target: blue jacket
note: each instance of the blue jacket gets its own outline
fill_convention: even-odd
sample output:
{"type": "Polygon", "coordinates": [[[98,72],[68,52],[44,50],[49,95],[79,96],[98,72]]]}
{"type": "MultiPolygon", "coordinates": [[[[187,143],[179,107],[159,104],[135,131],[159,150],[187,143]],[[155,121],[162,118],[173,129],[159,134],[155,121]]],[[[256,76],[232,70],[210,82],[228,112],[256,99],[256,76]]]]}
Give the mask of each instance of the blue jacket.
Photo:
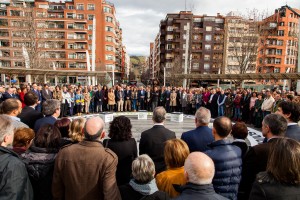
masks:
{"type": "Polygon", "coordinates": [[[35,133],[39,132],[38,131],[43,125],[48,124],[54,125],[55,121],[56,123],[56,118],[52,116],[47,116],[42,118],[37,120],[35,124],[34,129],[35,133]]]}
{"type": "Polygon", "coordinates": [[[297,125],[291,125],[287,127],[286,135],[285,136],[289,138],[296,139],[294,140],[300,141],[300,127],[297,125]]]}
{"type": "Polygon", "coordinates": [[[207,126],[200,126],[195,129],[184,133],[182,134],[181,139],[185,141],[187,144],[191,153],[192,152],[198,151],[203,152],[210,149],[208,146],[208,145],[214,141],[214,139],[212,133],[212,129],[211,129],[207,126]]]}
{"type": "Polygon", "coordinates": [[[242,156],[241,158],[242,153],[240,148],[234,145],[232,145],[230,141],[226,140],[219,140],[210,144],[211,150],[204,152],[214,161],[215,167],[215,175],[213,179],[213,183],[215,191],[219,194],[227,198],[231,199],[236,200],[237,198],[238,189],[241,178],[242,164],[242,156]]]}

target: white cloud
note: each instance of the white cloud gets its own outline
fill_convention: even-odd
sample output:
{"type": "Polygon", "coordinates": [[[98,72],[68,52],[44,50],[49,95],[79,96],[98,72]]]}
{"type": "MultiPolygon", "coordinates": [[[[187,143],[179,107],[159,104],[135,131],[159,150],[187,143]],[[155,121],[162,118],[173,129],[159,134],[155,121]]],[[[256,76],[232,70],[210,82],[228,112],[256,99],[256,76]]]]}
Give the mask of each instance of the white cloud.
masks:
{"type": "MultiPolygon", "coordinates": [[[[164,19],[167,13],[176,13],[185,9],[185,1],[181,0],[159,0],[161,1],[153,0],[116,0],[111,2],[115,4],[117,14],[117,18],[120,22],[123,32],[123,41],[129,54],[134,55],[141,55],[148,56],[149,54],[150,42],[153,42],[159,30],[159,26],[160,20],[164,19]]],[[[257,9],[262,12],[268,12],[269,14],[273,14],[275,9],[279,8],[287,3],[289,6],[300,9],[300,0],[224,0],[187,0],[187,10],[193,9],[193,13],[197,15],[207,14],[208,15],[215,15],[218,13],[225,15],[231,11],[237,11],[246,14],[248,10],[257,9]]]]}

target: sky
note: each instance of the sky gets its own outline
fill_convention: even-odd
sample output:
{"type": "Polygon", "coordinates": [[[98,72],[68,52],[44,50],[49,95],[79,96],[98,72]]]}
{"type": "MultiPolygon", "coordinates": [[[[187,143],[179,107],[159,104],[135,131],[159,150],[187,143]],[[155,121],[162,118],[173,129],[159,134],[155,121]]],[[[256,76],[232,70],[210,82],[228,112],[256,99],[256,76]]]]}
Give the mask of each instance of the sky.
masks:
{"type": "MultiPolygon", "coordinates": [[[[123,30],[123,42],[129,55],[149,56],[150,42],[153,42],[159,30],[159,25],[161,20],[165,19],[167,13],[177,13],[185,10],[185,0],[111,0],[109,1],[115,4],[117,14],[117,18],[120,22],[121,27],[123,30]]],[[[187,10],[192,10],[194,14],[199,15],[205,14],[214,16],[218,13],[225,15],[231,11],[239,12],[246,15],[249,10],[257,9],[260,12],[273,14],[275,9],[287,4],[291,7],[300,9],[300,0],[186,0],[186,6],[187,10]]]]}

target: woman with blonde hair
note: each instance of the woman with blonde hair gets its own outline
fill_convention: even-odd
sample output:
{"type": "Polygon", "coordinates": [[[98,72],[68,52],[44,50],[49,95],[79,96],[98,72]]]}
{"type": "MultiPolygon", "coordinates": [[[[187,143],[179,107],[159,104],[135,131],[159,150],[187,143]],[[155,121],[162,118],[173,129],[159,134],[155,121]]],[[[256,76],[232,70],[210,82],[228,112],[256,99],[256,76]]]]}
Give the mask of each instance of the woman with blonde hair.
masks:
{"type": "Polygon", "coordinates": [[[160,173],[156,176],[156,182],[159,190],[165,192],[172,198],[176,197],[180,194],[173,188],[173,184],[181,185],[185,185],[186,181],[184,174],[184,163],[189,154],[189,149],[187,145],[183,140],[179,139],[171,139],[173,140],[168,140],[165,145],[164,152],[164,156],[165,162],[167,166],[167,170],[160,173]]]}
{"type": "Polygon", "coordinates": [[[69,128],[69,136],[71,139],[73,143],[77,143],[82,141],[84,139],[84,135],[83,130],[86,120],[87,119],[83,118],[79,117],[81,118],[77,118],[72,121],[69,128]]]}

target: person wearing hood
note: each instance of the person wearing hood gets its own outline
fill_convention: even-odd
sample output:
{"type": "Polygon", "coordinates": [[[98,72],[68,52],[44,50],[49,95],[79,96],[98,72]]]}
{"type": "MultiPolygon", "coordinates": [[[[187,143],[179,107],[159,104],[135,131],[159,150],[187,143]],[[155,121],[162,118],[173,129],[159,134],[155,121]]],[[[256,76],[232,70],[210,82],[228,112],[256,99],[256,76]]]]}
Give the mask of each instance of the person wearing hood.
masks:
{"type": "Polygon", "coordinates": [[[60,148],[61,142],[61,134],[58,128],[54,125],[46,124],[40,128],[36,135],[34,139],[33,144],[27,152],[21,154],[21,157],[26,166],[29,177],[33,188],[34,194],[34,199],[39,200],[41,199],[46,200],[52,200],[52,194],[51,190],[55,159],[58,152],[60,148]]]}

